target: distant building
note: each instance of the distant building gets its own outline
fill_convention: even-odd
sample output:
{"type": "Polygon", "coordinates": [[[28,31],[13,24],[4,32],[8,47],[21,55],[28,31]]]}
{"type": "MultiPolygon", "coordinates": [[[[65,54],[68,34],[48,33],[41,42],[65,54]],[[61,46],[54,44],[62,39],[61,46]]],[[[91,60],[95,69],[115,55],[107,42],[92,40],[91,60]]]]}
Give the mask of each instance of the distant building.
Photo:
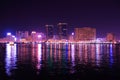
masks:
{"type": "Polygon", "coordinates": [[[59,36],[58,35],[54,35],[53,38],[55,40],[59,40],[59,36]]]}
{"type": "Polygon", "coordinates": [[[58,23],[58,31],[59,39],[68,39],[68,28],[67,23],[58,23]]]}
{"type": "Polygon", "coordinates": [[[31,34],[30,38],[29,36],[29,41],[36,42],[41,41],[45,39],[45,35],[41,32],[32,31],[31,34]]]}
{"type": "Polygon", "coordinates": [[[54,26],[52,25],[45,25],[46,29],[46,38],[48,39],[52,39],[54,34],[54,26]]]}
{"type": "Polygon", "coordinates": [[[29,32],[27,31],[24,32],[24,37],[27,38],[29,37],[29,32]]]}
{"type": "Polygon", "coordinates": [[[27,31],[16,31],[16,36],[18,41],[19,40],[24,38],[24,39],[28,38],[29,34],[29,32],[27,31]]]}
{"type": "Polygon", "coordinates": [[[17,40],[20,40],[22,36],[22,32],[20,31],[16,31],[16,34],[17,40]]]}
{"type": "Polygon", "coordinates": [[[10,33],[7,33],[7,35],[5,39],[5,41],[9,42],[10,41],[16,41],[16,37],[10,33]]]}
{"type": "Polygon", "coordinates": [[[106,40],[106,41],[110,42],[114,42],[115,40],[115,35],[112,33],[107,33],[106,40]]]}
{"type": "Polygon", "coordinates": [[[69,35],[69,41],[74,41],[74,33],[73,31],[71,35],[69,35]]]}
{"type": "Polygon", "coordinates": [[[37,32],[36,31],[32,31],[31,34],[31,39],[32,41],[36,41],[37,37],[37,32]]]}
{"type": "Polygon", "coordinates": [[[96,38],[96,29],[95,28],[85,27],[83,28],[75,28],[75,40],[78,41],[84,41],[85,40],[86,41],[91,40],[95,40],[96,38]]]}

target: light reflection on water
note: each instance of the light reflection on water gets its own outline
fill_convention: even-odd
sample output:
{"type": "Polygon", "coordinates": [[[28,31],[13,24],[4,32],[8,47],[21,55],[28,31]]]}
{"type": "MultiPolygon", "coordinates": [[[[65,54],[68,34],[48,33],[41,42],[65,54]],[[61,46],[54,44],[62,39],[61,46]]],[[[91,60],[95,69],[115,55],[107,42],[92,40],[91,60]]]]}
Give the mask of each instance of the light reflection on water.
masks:
{"type": "Polygon", "coordinates": [[[38,44],[38,48],[37,59],[37,68],[38,70],[41,69],[41,65],[42,53],[42,49],[41,51],[42,45],[40,44],[38,44]]]}
{"type": "Polygon", "coordinates": [[[6,63],[5,67],[6,69],[6,73],[9,75],[11,75],[11,70],[17,69],[16,68],[16,61],[17,63],[16,54],[16,44],[14,44],[14,46],[9,45],[11,44],[6,44],[6,57],[5,61],[6,63]]]}
{"type": "Polygon", "coordinates": [[[74,67],[78,65],[78,64],[82,64],[86,65],[88,64],[94,66],[100,66],[98,67],[105,66],[112,67],[116,62],[117,64],[116,54],[120,54],[116,49],[116,45],[114,44],[15,44],[12,46],[11,46],[8,44],[6,44],[6,52],[5,65],[6,73],[9,75],[13,74],[12,73],[11,71],[17,69],[19,70],[19,68],[24,66],[25,65],[31,66],[34,70],[35,69],[37,74],[39,74],[41,70],[45,69],[46,70],[51,74],[52,73],[73,73],[76,71],[74,67]]]}
{"type": "Polygon", "coordinates": [[[96,44],[96,65],[98,65],[99,67],[100,63],[100,48],[101,50],[100,44],[96,44]]]}

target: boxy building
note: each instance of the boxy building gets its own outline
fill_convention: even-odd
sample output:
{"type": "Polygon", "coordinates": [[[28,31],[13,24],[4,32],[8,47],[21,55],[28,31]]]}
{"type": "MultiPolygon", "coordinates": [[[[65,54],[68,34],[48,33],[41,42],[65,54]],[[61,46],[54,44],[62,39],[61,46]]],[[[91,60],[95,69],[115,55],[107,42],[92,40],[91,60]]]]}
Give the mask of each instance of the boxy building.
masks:
{"type": "Polygon", "coordinates": [[[88,27],[84,27],[82,28],[75,28],[75,41],[86,41],[95,40],[96,38],[96,30],[97,29],[88,27]]]}

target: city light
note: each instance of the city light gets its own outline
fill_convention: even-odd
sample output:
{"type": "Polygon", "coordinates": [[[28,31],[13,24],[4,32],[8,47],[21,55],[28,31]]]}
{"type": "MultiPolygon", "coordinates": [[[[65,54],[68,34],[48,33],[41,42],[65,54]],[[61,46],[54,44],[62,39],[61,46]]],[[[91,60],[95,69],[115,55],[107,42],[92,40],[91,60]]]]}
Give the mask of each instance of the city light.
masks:
{"type": "Polygon", "coordinates": [[[11,35],[10,31],[9,33],[8,31],[7,36],[11,35]]]}
{"type": "Polygon", "coordinates": [[[14,38],[15,38],[15,36],[11,36],[14,38]]]}
{"type": "Polygon", "coordinates": [[[74,32],[72,32],[72,35],[74,35],[74,32]]]}
{"type": "Polygon", "coordinates": [[[29,36],[29,31],[18,31],[15,36],[10,33],[12,32],[8,32],[6,37],[2,39],[1,40],[2,43],[5,42],[3,43],[8,42],[12,42],[10,41],[15,42],[13,41],[18,42],[39,42],[37,43],[41,42],[56,43],[81,43],[79,44],[84,43],[116,43],[114,44],[118,43],[118,41],[113,33],[109,33],[105,36],[107,37],[103,37],[97,38],[96,33],[96,28],[87,27],[79,28],[74,28],[74,31],[69,34],[67,33],[69,32],[68,28],[67,23],[58,23],[58,34],[55,34],[54,31],[54,27],[55,29],[54,25],[45,25],[46,27],[46,33],[38,32],[34,31],[33,30],[29,36]]]}
{"type": "Polygon", "coordinates": [[[34,31],[32,31],[32,34],[36,34],[36,32],[34,31]]]}
{"type": "Polygon", "coordinates": [[[14,38],[15,42],[17,39],[18,38],[14,38]]]}
{"type": "Polygon", "coordinates": [[[41,38],[43,36],[39,35],[38,34],[38,38],[41,38]]]}

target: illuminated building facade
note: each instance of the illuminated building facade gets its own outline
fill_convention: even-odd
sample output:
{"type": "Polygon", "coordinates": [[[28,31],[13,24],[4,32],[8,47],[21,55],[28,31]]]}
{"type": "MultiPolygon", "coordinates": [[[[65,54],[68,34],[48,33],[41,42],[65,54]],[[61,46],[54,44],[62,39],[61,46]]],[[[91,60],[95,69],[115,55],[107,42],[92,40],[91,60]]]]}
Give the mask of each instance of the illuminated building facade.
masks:
{"type": "Polygon", "coordinates": [[[71,41],[74,41],[74,32],[72,32],[72,33],[69,37],[70,42],[71,41]]]}
{"type": "Polygon", "coordinates": [[[115,40],[115,35],[112,33],[107,33],[106,40],[109,42],[114,42],[115,40]]]}
{"type": "Polygon", "coordinates": [[[5,41],[9,42],[10,41],[16,41],[16,37],[10,33],[8,31],[5,41]]]}
{"type": "Polygon", "coordinates": [[[48,39],[52,39],[54,34],[54,26],[52,25],[45,25],[46,29],[46,38],[48,39]]]}
{"type": "Polygon", "coordinates": [[[83,41],[86,40],[84,41],[95,40],[96,38],[96,29],[95,28],[85,27],[83,28],[75,28],[75,40],[78,41],[83,41]]]}
{"type": "Polygon", "coordinates": [[[32,31],[31,34],[31,39],[29,39],[33,42],[37,42],[41,41],[45,39],[45,35],[43,33],[35,32],[37,31],[32,31]]]}
{"type": "Polygon", "coordinates": [[[58,23],[58,34],[60,39],[68,39],[68,28],[67,23],[58,23]]]}
{"type": "Polygon", "coordinates": [[[32,31],[31,34],[31,39],[33,42],[36,41],[37,37],[37,35],[36,31],[32,31]]]}

